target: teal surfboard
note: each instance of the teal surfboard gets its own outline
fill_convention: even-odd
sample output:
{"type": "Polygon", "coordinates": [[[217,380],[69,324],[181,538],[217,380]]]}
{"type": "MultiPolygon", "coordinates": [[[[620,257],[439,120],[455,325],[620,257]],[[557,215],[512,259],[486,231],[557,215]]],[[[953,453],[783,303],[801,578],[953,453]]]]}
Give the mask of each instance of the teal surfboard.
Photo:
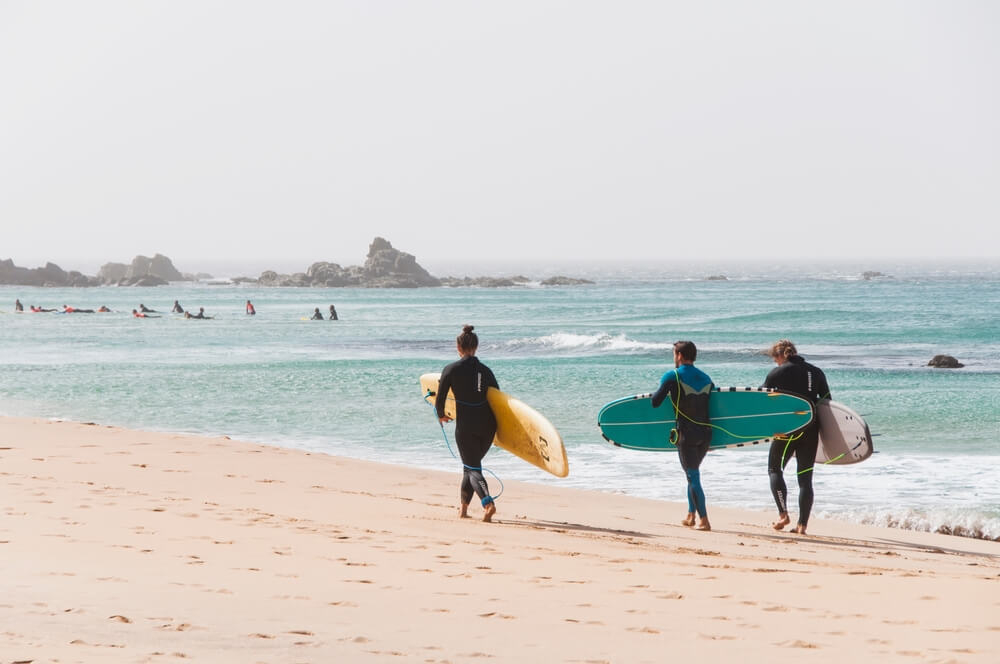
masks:
{"type": "MultiPolygon", "coordinates": [[[[710,449],[745,446],[768,442],[776,436],[790,434],[806,426],[813,420],[814,412],[811,403],[806,399],[766,388],[734,387],[713,388],[709,401],[709,415],[713,430],[710,449]]],[[[651,403],[651,394],[640,394],[615,400],[605,405],[599,412],[598,424],[605,439],[617,446],[636,450],[667,451],[677,449],[670,441],[670,433],[676,426],[675,411],[669,400],[654,409],[651,403]]]]}

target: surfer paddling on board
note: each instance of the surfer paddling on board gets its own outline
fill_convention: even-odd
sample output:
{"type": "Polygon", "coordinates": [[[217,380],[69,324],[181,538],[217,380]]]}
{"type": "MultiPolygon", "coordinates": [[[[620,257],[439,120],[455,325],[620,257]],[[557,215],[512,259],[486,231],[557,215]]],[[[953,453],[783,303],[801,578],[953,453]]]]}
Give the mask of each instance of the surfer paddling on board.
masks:
{"type": "Polygon", "coordinates": [[[478,337],[473,331],[475,326],[465,325],[462,332],[456,339],[456,347],[461,359],[446,366],[441,373],[435,404],[439,421],[443,424],[452,419],[445,415],[445,406],[449,389],[454,393],[456,413],[455,439],[463,465],[463,476],[460,489],[460,518],[468,518],[468,508],[474,492],[480,499],[484,512],[483,521],[490,522],[496,511],[494,501],[489,492],[487,483],[482,473],[482,460],[490,448],[496,432],[497,425],[495,417],[487,401],[487,391],[489,387],[500,389],[492,371],[475,356],[478,346],[478,337]]]}
{"type": "MultiPolygon", "coordinates": [[[[787,488],[782,471],[793,454],[796,458],[797,478],[799,489],[799,516],[794,532],[805,535],[814,496],[812,477],[819,441],[819,419],[814,419],[805,429],[786,437],[774,439],[771,444],[768,461],[768,472],[771,490],[779,512],[779,519],[771,525],[778,531],[791,523],[787,507],[787,488]]],[[[768,353],[778,366],[770,371],[765,380],[764,387],[776,389],[806,398],[814,405],[821,399],[830,398],[830,392],[826,377],[822,370],[807,362],[798,353],[794,344],[785,338],[773,344],[768,353]]]]}
{"type": "Polygon", "coordinates": [[[700,480],[700,464],[708,451],[712,436],[712,429],[709,423],[709,399],[713,383],[708,375],[694,366],[697,350],[692,341],[678,341],[673,346],[675,369],[664,374],[658,390],[652,395],[651,404],[656,409],[668,398],[676,414],[676,429],[671,431],[671,440],[677,447],[681,466],[687,477],[688,512],[681,524],[704,531],[712,530],[707,515],[705,495],[700,480]],[[695,513],[699,518],[695,527],[695,513]]]}

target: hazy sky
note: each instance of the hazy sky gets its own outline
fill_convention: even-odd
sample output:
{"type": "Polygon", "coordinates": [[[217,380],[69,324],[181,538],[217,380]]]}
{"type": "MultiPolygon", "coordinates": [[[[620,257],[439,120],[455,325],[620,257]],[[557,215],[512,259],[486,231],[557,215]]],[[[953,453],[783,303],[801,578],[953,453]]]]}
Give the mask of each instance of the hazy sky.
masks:
{"type": "Polygon", "coordinates": [[[716,259],[778,256],[1000,258],[995,236],[1000,214],[1000,2],[985,1],[731,2],[618,1],[432,2],[103,1],[0,1],[0,256],[30,268],[49,258],[67,268],[164,252],[185,272],[221,258],[307,265],[319,259],[359,265],[376,234],[423,260],[649,259],[700,256],[716,259]]]}

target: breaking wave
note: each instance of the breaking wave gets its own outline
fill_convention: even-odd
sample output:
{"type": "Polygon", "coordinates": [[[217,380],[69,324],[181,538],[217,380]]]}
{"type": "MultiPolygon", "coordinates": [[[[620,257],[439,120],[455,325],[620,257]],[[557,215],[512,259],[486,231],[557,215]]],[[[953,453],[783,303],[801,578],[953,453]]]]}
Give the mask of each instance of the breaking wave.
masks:
{"type": "Polygon", "coordinates": [[[622,353],[637,354],[668,351],[672,348],[672,343],[656,342],[645,342],[632,339],[623,334],[613,335],[605,333],[589,334],[579,334],[559,332],[539,337],[527,337],[510,340],[502,344],[503,350],[510,352],[541,352],[567,355],[582,354],[622,353]]]}

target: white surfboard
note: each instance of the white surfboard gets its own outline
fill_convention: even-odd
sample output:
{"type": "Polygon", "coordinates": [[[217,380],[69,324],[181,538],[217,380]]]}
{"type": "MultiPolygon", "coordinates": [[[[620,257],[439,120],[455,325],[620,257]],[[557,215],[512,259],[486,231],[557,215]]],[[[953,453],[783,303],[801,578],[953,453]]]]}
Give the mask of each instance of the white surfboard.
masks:
{"type": "Polygon", "coordinates": [[[861,416],[847,406],[835,401],[825,399],[818,402],[815,407],[820,427],[816,464],[827,464],[840,465],[858,463],[868,458],[874,451],[869,427],[861,416]]]}

